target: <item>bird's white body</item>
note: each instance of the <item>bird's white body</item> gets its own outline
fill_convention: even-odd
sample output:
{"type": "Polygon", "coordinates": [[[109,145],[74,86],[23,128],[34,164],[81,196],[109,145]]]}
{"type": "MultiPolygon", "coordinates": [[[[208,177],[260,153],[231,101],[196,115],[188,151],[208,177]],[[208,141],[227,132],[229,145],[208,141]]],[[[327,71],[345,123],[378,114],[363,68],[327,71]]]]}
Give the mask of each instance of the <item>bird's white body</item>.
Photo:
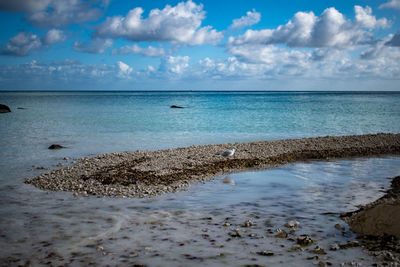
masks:
{"type": "Polygon", "coordinates": [[[220,153],[221,156],[225,157],[229,157],[233,156],[235,152],[235,148],[231,148],[233,149],[229,149],[225,151],[220,153]]]}

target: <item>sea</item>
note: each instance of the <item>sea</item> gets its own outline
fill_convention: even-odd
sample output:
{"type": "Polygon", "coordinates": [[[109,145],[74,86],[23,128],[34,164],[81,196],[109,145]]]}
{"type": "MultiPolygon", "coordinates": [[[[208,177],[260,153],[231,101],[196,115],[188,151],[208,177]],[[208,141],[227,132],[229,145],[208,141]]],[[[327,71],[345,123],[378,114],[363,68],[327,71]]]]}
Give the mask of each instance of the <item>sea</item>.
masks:
{"type": "Polygon", "coordinates": [[[307,234],[328,251],[330,245],[354,240],[355,236],[338,215],[379,198],[390,185],[390,178],[400,174],[400,157],[391,155],[379,157],[343,159],[318,162],[303,162],[285,165],[275,169],[260,171],[251,171],[229,175],[230,185],[220,181],[227,176],[216,177],[209,182],[192,185],[186,191],[145,199],[127,199],[74,196],[71,192],[46,192],[24,183],[25,178],[32,178],[42,173],[72,165],[77,158],[94,156],[105,153],[141,150],[154,150],[195,145],[259,141],[322,136],[334,136],[379,133],[400,133],[400,92],[280,92],[148,91],[0,91],[0,103],[9,106],[13,112],[0,114],[0,264],[5,265],[69,265],[124,266],[130,264],[141,264],[151,266],[237,266],[249,264],[299,266],[318,262],[371,264],[378,261],[360,248],[329,252],[327,256],[309,259],[308,251],[291,251],[291,241],[275,239],[269,232],[283,227],[287,220],[296,220],[300,222],[298,233],[307,234]],[[249,234],[253,234],[252,238],[229,238],[234,226],[249,234]],[[246,219],[254,222],[253,228],[245,230],[239,227],[246,219]],[[260,255],[259,250],[273,251],[273,258],[260,255]],[[52,144],[60,144],[66,148],[56,150],[47,149],[52,144]],[[345,230],[339,231],[336,224],[343,226],[345,230]],[[231,227],[222,227],[227,221],[231,227]],[[176,110],[172,105],[183,107],[176,110]]]}

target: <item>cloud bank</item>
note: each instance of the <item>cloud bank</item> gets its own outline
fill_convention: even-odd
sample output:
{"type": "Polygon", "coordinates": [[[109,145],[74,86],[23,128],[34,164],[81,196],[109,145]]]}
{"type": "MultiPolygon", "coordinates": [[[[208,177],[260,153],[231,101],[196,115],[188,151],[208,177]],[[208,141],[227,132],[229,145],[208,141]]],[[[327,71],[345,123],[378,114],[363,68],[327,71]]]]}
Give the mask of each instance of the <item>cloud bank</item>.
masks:
{"type": "Polygon", "coordinates": [[[99,25],[96,30],[95,35],[104,38],[114,38],[112,39],[124,38],[131,41],[140,42],[146,41],[153,42],[167,42],[190,45],[213,44],[217,44],[223,37],[222,33],[217,31],[210,26],[200,27],[205,17],[205,11],[203,11],[203,5],[198,5],[190,0],[189,1],[180,3],[175,6],[166,5],[164,9],[155,9],[151,10],[147,18],[141,18],[144,10],[140,7],[130,10],[125,17],[121,16],[108,17],[105,22],[99,25]]]}

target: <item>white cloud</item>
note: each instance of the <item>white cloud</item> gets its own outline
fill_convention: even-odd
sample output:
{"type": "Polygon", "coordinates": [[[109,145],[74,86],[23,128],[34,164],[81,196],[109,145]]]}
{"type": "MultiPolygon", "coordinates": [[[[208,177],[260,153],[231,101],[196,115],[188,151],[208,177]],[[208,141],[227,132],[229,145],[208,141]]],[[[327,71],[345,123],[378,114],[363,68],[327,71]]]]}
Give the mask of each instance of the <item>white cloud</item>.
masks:
{"type": "Polygon", "coordinates": [[[286,25],[282,25],[275,29],[267,29],[258,31],[252,30],[248,30],[242,35],[235,38],[230,36],[228,43],[231,46],[249,44],[286,44],[292,47],[330,47],[345,48],[364,43],[373,42],[373,37],[371,33],[361,29],[360,26],[367,27],[375,27],[382,26],[388,22],[384,19],[377,20],[371,14],[369,9],[356,8],[358,15],[358,21],[353,23],[345,18],[344,15],[332,7],[327,9],[319,16],[315,16],[313,12],[297,12],[291,20],[286,25]]]}
{"type": "Polygon", "coordinates": [[[84,52],[94,54],[101,54],[103,53],[109,48],[113,45],[113,41],[110,39],[95,38],[89,41],[90,42],[83,43],[76,41],[74,44],[74,50],[81,52],[84,52]]]}
{"type": "Polygon", "coordinates": [[[121,61],[118,61],[117,64],[119,70],[118,75],[118,77],[125,78],[130,78],[130,74],[134,71],[133,70],[130,66],[125,63],[121,61]]]}
{"type": "Polygon", "coordinates": [[[178,56],[176,57],[172,56],[168,56],[164,58],[163,58],[160,65],[159,70],[161,73],[166,74],[181,75],[189,66],[189,62],[190,58],[187,56],[178,56]]]}
{"type": "Polygon", "coordinates": [[[217,44],[223,37],[222,33],[218,32],[210,26],[201,27],[201,24],[205,17],[205,12],[202,5],[197,5],[190,0],[189,1],[180,3],[173,7],[167,4],[163,10],[155,9],[151,10],[147,18],[143,19],[142,15],[144,11],[140,6],[129,11],[126,17],[120,16],[110,17],[96,29],[96,36],[115,38],[114,39],[122,37],[132,41],[162,41],[174,43],[193,45],[210,44],[217,44]]]}
{"type": "Polygon", "coordinates": [[[261,17],[261,14],[253,9],[252,11],[247,11],[246,16],[242,16],[242,17],[238,19],[234,19],[231,26],[229,27],[232,29],[238,29],[242,28],[256,24],[260,21],[261,17]]]}
{"type": "Polygon", "coordinates": [[[391,8],[395,9],[400,10],[400,0],[391,0],[388,2],[384,3],[379,6],[380,9],[385,8],[391,8]]]}
{"type": "Polygon", "coordinates": [[[129,45],[121,47],[120,49],[116,50],[113,51],[113,54],[130,54],[130,53],[134,54],[138,54],[146,56],[156,57],[165,55],[165,50],[162,48],[161,47],[159,48],[151,46],[149,46],[146,48],[139,47],[139,46],[135,44],[130,46],[129,45]]]}
{"type": "Polygon", "coordinates": [[[50,29],[52,30],[49,30],[43,39],[43,43],[46,45],[49,45],[54,44],[59,42],[63,42],[66,38],[66,37],[63,31],[55,29],[50,29]]]}
{"type": "Polygon", "coordinates": [[[386,18],[382,18],[377,20],[372,14],[372,10],[368,5],[364,8],[356,5],[354,8],[355,12],[355,24],[361,27],[364,27],[372,29],[374,28],[378,28],[382,27],[383,28],[388,26],[388,21],[386,18]]]}
{"type": "Polygon", "coordinates": [[[1,54],[19,56],[25,56],[29,54],[31,52],[39,49],[42,47],[42,43],[40,39],[36,34],[30,33],[21,32],[16,35],[10,39],[5,48],[1,50],[1,54]]]}

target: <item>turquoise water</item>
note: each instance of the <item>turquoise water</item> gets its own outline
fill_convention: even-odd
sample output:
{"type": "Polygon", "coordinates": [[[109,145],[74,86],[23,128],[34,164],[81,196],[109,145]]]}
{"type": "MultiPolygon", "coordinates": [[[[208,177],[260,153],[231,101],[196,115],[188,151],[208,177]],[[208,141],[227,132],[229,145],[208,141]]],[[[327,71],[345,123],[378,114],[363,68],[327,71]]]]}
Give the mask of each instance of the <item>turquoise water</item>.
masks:
{"type": "MultiPolygon", "coordinates": [[[[286,240],[277,240],[265,230],[281,228],[287,220],[294,219],[302,223],[298,233],[311,235],[327,252],[331,243],[343,243],[354,240],[354,234],[347,228],[343,235],[333,226],[337,223],[344,225],[336,213],[352,210],[381,196],[393,176],[400,175],[400,157],[341,160],[291,164],[272,170],[234,174],[229,177],[235,181],[235,186],[220,183],[218,176],[215,181],[191,186],[188,191],[147,199],[115,199],[91,197],[74,197],[70,192],[45,192],[23,183],[25,178],[35,176],[44,171],[35,167],[39,166],[52,170],[59,164],[71,164],[75,158],[110,152],[143,149],[155,149],[215,143],[239,142],[333,135],[345,135],[384,132],[400,133],[400,93],[264,92],[0,92],[0,103],[8,105],[13,112],[0,115],[0,246],[8,248],[0,251],[0,263],[4,264],[9,256],[19,260],[14,265],[22,264],[29,260],[34,266],[50,262],[60,265],[80,266],[92,263],[98,266],[134,263],[168,266],[228,266],[254,263],[271,266],[305,266],[319,263],[306,260],[311,255],[308,251],[287,253],[292,244],[286,240]],[[237,227],[244,231],[240,225],[249,218],[257,224],[247,231],[263,238],[245,238],[227,242],[228,232],[237,227]],[[267,258],[254,253],[261,250],[272,250],[277,257],[267,258]],[[54,142],[67,148],[54,151],[46,149],[54,142]],[[185,109],[170,109],[171,105],[185,106],[185,109]],[[232,226],[227,228],[221,225],[228,219],[232,226]],[[200,219],[212,216],[212,221],[200,219]]],[[[336,264],[355,261],[368,266],[376,261],[359,248],[328,253],[327,260],[336,264]]]]}
{"type": "Polygon", "coordinates": [[[18,172],[22,163],[36,165],[43,161],[50,163],[58,156],[76,157],[107,152],[122,151],[130,151],[140,149],[155,149],[202,144],[253,141],[331,135],[342,135],[384,132],[400,133],[400,93],[276,92],[0,92],[0,103],[10,106],[13,112],[0,115],[1,174],[12,171],[18,172]],[[49,151],[45,148],[54,143],[61,144],[69,148],[59,152],[49,151]],[[187,107],[184,109],[170,109],[171,104],[187,107]]]}

